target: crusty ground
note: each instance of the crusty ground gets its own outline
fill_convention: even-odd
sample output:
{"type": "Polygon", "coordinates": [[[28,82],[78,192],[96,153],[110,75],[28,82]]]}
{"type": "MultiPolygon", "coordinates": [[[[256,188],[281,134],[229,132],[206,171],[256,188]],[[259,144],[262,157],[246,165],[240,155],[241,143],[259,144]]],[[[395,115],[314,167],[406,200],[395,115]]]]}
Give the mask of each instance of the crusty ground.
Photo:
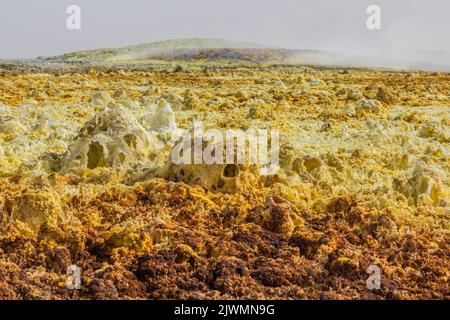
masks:
{"type": "Polygon", "coordinates": [[[0,101],[28,131],[23,133],[0,131],[0,299],[378,299],[450,299],[450,293],[449,128],[450,94],[450,74],[439,74],[310,68],[282,66],[262,67],[249,65],[219,68],[193,64],[176,71],[164,67],[151,70],[117,70],[113,68],[40,73],[9,70],[0,73],[0,101]],[[220,127],[247,128],[249,124],[275,127],[282,131],[282,170],[277,176],[261,178],[230,193],[206,190],[192,183],[147,176],[134,177],[132,172],[112,168],[66,171],[37,169],[40,156],[50,153],[63,154],[66,145],[74,136],[50,135],[59,126],[75,132],[99,110],[87,101],[98,91],[107,91],[117,100],[136,101],[126,107],[138,114],[146,103],[161,95],[177,94],[185,99],[176,114],[180,127],[188,127],[194,115],[202,117],[207,124],[220,127]],[[32,111],[21,118],[21,104],[54,110],[63,122],[38,130],[31,130],[32,111]],[[66,286],[66,268],[73,263],[82,269],[82,288],[70,291],[66,286]],[[367,269],[372,263],[381,267],[381,290],[369,290],[366,285],[367,269]],[[355,108],[359,98],[379,101],[379,109],[355,108]],[[15,139],[34,142],[27,151],[15,139]],[[350,86],[362,96],[355,98],[348,93],[350,86]],[[118,90],[125,91],[126,99],[113,94],[118,90]]]}

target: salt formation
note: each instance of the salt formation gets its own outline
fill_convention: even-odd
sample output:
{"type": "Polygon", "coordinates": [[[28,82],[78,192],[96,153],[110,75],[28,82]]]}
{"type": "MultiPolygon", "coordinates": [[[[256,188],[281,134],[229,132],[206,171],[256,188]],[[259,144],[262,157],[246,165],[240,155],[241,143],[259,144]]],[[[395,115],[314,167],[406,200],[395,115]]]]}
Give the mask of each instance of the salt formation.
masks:
{"type": "Polygon", "coordinates": [[[19,201],[17,211],[15,215],[18,220],[26,223],[33,230],[37,231],[42,224],[46,223],[52,225],[56,225],[61,222],[63,217],[60,199],[57,193],[51,190],[30,190],[25,191],[22,195],[19,201]]]}
{"type": "Polygon", "coordinates": [[[182,97],[179,95],[174,93],[170,93],[170,94],[162,96],[169,104],[170,102],[170,104],[174,111],[179,111],[184,109],[184,102],[183,97],[182,97]]]}
{"type": "Polygon", "coordinates": [[[26,127],[19,121],[13,119],[9,117],[4,117],[0,118],[0,133],[7,134],[11,134],[15,136],[21,135],[27,131],[26,127]]]}
{"type": "Polygon", "coordinates": [[[176,165],[172,164],[166,174],[166,177],[174,181],[181,181],[191,185],[198,185],[209,191],[216,192],[233,193],[258,186],[260,181],[260,176],[258,167],[256,165],[222,164],[207,165],[205,164],[184,164],[176,165]]]}
{"type": "Polygon", "coordinates": [[[251,119],[265,119],[267,115],[266,114],[264,110],[268,107],[264,100],[260,99],[250,99],[245,104],[249,109],[247,117],[251,119]]]}
{"type": "Polygon", "coordinates": [[[277,81],[275,85],[277,89],[278,88],[280,90],[285,91],[283,90],[287,90],[287,88],[285,84],[284,85],[283,81],[279,80],[281,81],[277,81]]]}
{"type": "Polygon", "coordinates": [[[443,126],[437,121],[432,121],[428,123],[423,125],[422,125],[419,131],[419,136],[423,138],[429,138],[443,143],[446,142],[450,142],[450,131],[449,131],[447,126],[443,126]]]}
{"type": "Polygon", "coordinates": [[[281,234],[291,235],[294,229],[296,224],[299,220],[298,215],[292,208],[290,203],[278,196],[272,196],[267,199],[265,204],[251,209],[246,218],[246,222],[251,222],[257,224],[270,231],[281,234]]]}
{"type": "Polygon", "coordinates": [[[347,99],[350,100],[356,101],[361,99],[363,98],[362,94],[357,91],[357,89],[349,87],[347,94],[347,99]]]}
{"type": "MultiPolygon", "coordinates": [[[[249,163],[248,158],[241,164],[229,163],[209,164],[183,164],[185,163],[177,164],[171,162],[164,168],[160,171],[160,175],[172,181],[181,181],[191,185],[197,185],[209,191],[216,192],[233,193],[247,189],[257,188],[260,182],[260,165],[249,163]]],[[[220,150],[220,148],[215,148],[212,142],[203,141],[202,150],[220,150]]],[[[226,159],[226,151],[223,147],[223,159],[226,159]]],[[[183,143],[190,143],[193,147],[193,140],[187,141],[183,143]]],[[[237,155],[237,145],[234,145],[235,151],[234,155],[237,155]]],[[[192,154],[194,148],[191,148],[192,154]]]]}
{"type": "Polygon", "coordinates": [[[148,132],[128,110],[119,105],[115,105],[98,113],[81,128],[74,142],[70,145],[64,160],[63,168],[84,168],[93,169],[99,167],[129,167],[138,162],[150,162],[158,159],[158,151],[164,147],[164,144],[158,140],[155,134],[148,132]]]}
{"type": "MultiPolygon", "coordinates": [[[[133,168],[158,165],[162,165],[167,158],[171,144],[180,134],[171,105],[165,99],[161,98],[156,102],[147,106],[147,112],[139,121],[128,109],[119,104],[111,103],[98,113],[81,128],[75,140],[70,146],[64,158],[62,167],[66,169],[77,168],[94,169],[98,167],[112,167],[133,168]]],[[[105,102],[109,101],[109,95],[95,94],[92,100],[105,102]]]]}
{"type": "Polygon", "coordinates": [[[401,180],[396,179],[395,185],[396,189],[405,195],[411,204],[417,204],[422,205],[426,204],[436,206],[441,205],[441,200],[445,200],[443,177],[446,175],[438,167],[422,164],[418,164],[414,169],[409,179],[401,180]]]}
{"type": "Polygon", "coordinates": [[[379,87],[376,95],[376,99],[386,104],[393,104],[397,102],[399,100],[398,99],[394,92],[390,89],[386,87],[379,87]]]}
{"type": "Polygon", "coordinates": [[[109,93],[105,91],[102,91],[97,93],[90,99],[90,103],[94,104],[95,105],[106,105],[109,103],[114,101],[110,94],[109,93]]]}
{"type": "Polygon", "coordinates": [[[184,105],[184,110],[195,110],[200,109],[202,104],[200,99],[199,98],[192,90],[188,89],[184,92],[184,101],[183,99],[184,105]]]}
{"type": "Polygon", "coordinates": [[[178,129],[177,124],[175,119],[175,115],[169,103],[165,99],[161,98],[157,102],[156,104],[151,104],[147,107],[149,111],[143,118],[142,116],[141,122],[145,128],[150,131],[157,132],[160,138],[164,140],[169,140],[175,135],[179,134],[180,132],[178,129]]]}
{"type": "Polygon", "coordinates": [[[347,104],[343,106],[342,110],[343,114],[348,115],[346,116],[351,116],[355,114],[356,110],[354,105],[352,104],[347,104]]]}
{"type": "Polygon", "coordinates": [[[358,101],[356,105],[356,113],[360,115],[366,113],[372,113],[377,114],[381,112],[382,110],[382,105],[378,100],[370,99],[363,99],[359,101],[358,101]]]}

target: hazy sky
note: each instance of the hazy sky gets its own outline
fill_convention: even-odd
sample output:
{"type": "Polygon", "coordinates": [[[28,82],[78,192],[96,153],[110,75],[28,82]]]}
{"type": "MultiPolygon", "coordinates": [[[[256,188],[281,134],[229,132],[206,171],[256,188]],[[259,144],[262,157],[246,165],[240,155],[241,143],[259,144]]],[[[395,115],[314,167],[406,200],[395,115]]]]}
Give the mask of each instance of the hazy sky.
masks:
{"type": "Polygon", "coordinates": [[[364,53],[445,49],[450,51],[450,0],[261,0],[129,0],[125,1],[105,0],[0,0],[0,58],[11,58],[45,56],[86,49],[121,46],[175,38],[196,37],[211,37],[254,42],[284,47],[304,49],[316,49],[341,52],[364,53]],[[382,17],[382,30],[372,32],[366,28],[366,8],[371,4],[380,5],[382,17]],[[66,28],[66,9],[71,3],[81,7],[81,30],[71,31],[66,28]]]}

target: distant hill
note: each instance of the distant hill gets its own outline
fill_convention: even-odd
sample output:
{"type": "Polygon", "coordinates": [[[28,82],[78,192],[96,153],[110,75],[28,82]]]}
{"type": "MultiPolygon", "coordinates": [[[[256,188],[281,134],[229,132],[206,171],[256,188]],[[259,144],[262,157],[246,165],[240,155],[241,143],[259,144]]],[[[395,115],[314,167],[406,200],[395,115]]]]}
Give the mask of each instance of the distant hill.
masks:
{"type": "MultiPolygon", "coordinates": [[[[87,62],[127,63],[132,62],[177,61],[192,62],[199,61],[269,63],[278,64],[315,64],[334,65],[333,61],[340,62],[345,62],[346,57],[338,54],[323,52],[315,50],[304,50],[288,49],[248,42],[233,41],[220,39],[198,38],[190,38],[188,39],[182,39],[168,40],[150,43],[129,46],[121,48],[107,48],[75,52],[46,58],[47,61],[87,62]]],[[[347,61],[350,63],[351,59],[347,61]]]]}
{"type": "Polygon", "coordinates": [[[169,40],[128,46],[121,48],[106,48],[69,53],[58,56],[50,57],[47,59],[59,60],[78,61],[82,60],[97,61],[105,61],[109,62],[122,61],[162,59],[169,58],[175,59],[179,55],[187,59],[187,54],[196,50],[203,49],[257,49],[261,50],[273,48],[269,46],[247,42],[233,41],[220,39],[198,38],[190,38],[186,39],[181,39],[169,40]]]}
{"type": "Polygon", "coordinates": [[[168,40],[150,43],[135,45],[119,48],[108,48],[76,52],[45,58],[46,61],[72,62],[92,62],[119,63],[167,61],[181,61],[194,62],[198,61],[239,62],[285,64],[318,65],[330,66],[361,67],[436,71],[450,71],[450,52],[441,50],[413,52],[377,55],[358,55],[344,54],[314,50],[302,50],[281,48],[253,43],[219,39],[199,38],[168,40]]]}

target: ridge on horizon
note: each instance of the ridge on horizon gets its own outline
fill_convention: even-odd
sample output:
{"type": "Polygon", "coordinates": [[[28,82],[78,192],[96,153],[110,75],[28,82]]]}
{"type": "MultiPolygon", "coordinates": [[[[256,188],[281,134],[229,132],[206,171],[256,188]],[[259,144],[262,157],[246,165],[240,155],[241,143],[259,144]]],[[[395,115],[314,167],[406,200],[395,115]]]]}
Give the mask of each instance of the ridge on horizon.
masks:
{"type": "Polygon", "coordinates": [[[432,50],[416,52],[408,52],[393,54],[388,53],[368,55],[342,53],[312,49],[292,49],[251,42],[230,40],[228,39],[193,37],[189,38],[170,39],[126,46],[76,51],[54,56],[39,58],[45,60],[66,62],[70,61],[85,62],[91,61],[113,63],[171,61],[182,61],[248,62],[282,64],[320,65],[327,66],[356,67],[435,71],[450,71],[450,52],[443,50],[432,50]]]}

